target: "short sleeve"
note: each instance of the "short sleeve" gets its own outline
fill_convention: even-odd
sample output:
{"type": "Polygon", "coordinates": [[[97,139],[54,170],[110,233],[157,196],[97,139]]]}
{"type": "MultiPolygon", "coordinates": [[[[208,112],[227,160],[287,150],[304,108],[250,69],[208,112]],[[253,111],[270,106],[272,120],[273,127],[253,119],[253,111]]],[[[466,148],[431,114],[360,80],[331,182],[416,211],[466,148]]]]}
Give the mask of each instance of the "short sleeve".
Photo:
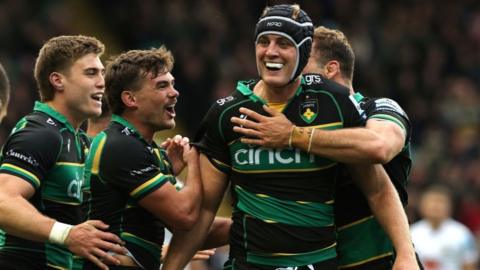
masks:
{"type": "Polygon", "coordinates": [[[367,119],[377,119],[381,120],[390,121],[400,126],[404,130],[407,135],[406,141],[408,142],[411,135],[411,126],[409,118],[405,112],[397,102],[391,99],[387,98],[373,98],[361,102],[361,107],[365,112],[367,119]]]}
{"type": "Polygon", "coordinates": [[[102,151],[99,167],[99,174],[101,179],[114,187],[123,191],[136,201],[140,200],[162,186],[170,180],[173,176],[170,174],[162,172],[159,166],[157,156],[154,152],[153,148],[146,146],[143,142],[132,136],[123,136],[112,138],[111,139],[107,135],[105,145],[102,151]]]}
{"type": "Polygon", "coordinates": [[[196,135],[194,141],[194,145],[198,148],[201,153],[205,154],[216,168],[225,173],[229,173],[231,168],[231,163],[228,146],[223,133],[223,128],[224,122],[221,118],[221,108],[218,104],[214,104],[204,118],[196,135]]]}
{"type": "Polygon", "coordinates": [[[44,180],[48,172],[55,164],[62,145],[62,138],[56,129],[26,127],[10,135],[2,151],[2,162],[0,168],[0,172],[17,176],[30,183],[36,189],[40,188],[42,180],[44,180]]]}

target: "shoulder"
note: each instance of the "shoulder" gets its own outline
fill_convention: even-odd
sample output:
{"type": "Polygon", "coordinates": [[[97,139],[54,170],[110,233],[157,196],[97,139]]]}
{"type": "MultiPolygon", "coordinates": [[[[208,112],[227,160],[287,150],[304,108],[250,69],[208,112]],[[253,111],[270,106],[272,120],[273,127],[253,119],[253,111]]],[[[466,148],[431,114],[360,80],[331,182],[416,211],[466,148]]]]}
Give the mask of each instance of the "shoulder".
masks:
{"type": "Polygon", "coordinates": [[[26,145],[30,145],[35,148],[49,148],[61,145],[63,141],[62,136],[58,129],[52,128],[47,125],[43,124],[36,123],[32,125],[31,123],[26,123],[24,127],[19,128],[12,133],[7,140],[7,145],[11,143],[26,145]]]}
{"type": "Polygon", "coordinates": [[[472,234],[471,233],[469,229],[463,224],[459,222],[452,219],[448,219],[450,220],[445,221],[445,229],[449,231],[449,233],[455,234],[458,236],[456,237],[463,238],[467,237],[472,234]]]}
{"type": "Polygon", "coordinates": [[[324,91],[330,93],[334,95],[345,96],[349,96],[349,89],[344,86],[337,83],[322,76],[318,74],[303,74],[303,86],[306,90],[317,91],[324,91]]]}
{"type": "Polygon", "coordinates": [[[401,106],[394,100],[389,98],[384,97],[380,97],[378,98],[365,98],[361,100],[361,104],[371,110],[379,112],[386,112],[395,113],[400,115],[407,119],[409,118],[401,106]]]}
{"type": "Polygon", "coordinates": [[[245,87],[245,83],[247,83],[251,81],[240,81],[237,86],[237,88],[229,95],[218,99],[214,102],[205,116],[204,120],[211,122],[211,121],[222,120],[226,116],[228,112],[236,110],[249,100],[248,97],[243,94],[239,88],[240,87],[245,87]]]}
{"type": "Polygon", "coordinates": [[[141,140],[132,130],[127,127],[122,126],[118,125],[112,125],[103,132],[96,136],[94,140],[100,140],[100,139],[105,141],[104,151],[108,151],[124,155],[127,153],[130,155],[145,147],[141,140]]]}

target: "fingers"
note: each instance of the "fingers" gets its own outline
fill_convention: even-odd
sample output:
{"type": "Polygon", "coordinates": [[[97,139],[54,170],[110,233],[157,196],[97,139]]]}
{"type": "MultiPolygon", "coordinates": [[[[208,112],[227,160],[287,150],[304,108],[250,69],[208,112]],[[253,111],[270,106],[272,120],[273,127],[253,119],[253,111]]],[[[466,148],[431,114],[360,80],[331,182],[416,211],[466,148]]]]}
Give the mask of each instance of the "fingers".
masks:
{"type": "Polygon", "coordinates": [[[168,148],[172,141],[172,140],[171,138],[167,138],[164,142],[162,142],[160,146],[163,148],[168,148]]]}
{"type": "Polygon", "coordinates": [[[108,270],[109,269],[107,265],[103,263],[102,262],[100,259],[91,254],[89,254],[85,257],[93,263],[100,269],[104,270],[108,270]]]}
{"type": "Polygon", "coordinates": [[[266,117],[262,115],[249,109],[242,107],[239,109],[240,113],[244,114],[248,117],[258,121],[261,121],[266,117]]]}
{"type": "Polygon", "coordinates": [[[100,258],[99,262],[109,264],[119,265],[121,262],[111,254],[108,253],[98,248],[95,248],[92,252],[95,258],[100,258]]]}
{"type": "Polygon", "coordinates": [[[276,115],[280,114],[280,112],[266,105],[263,105],[263,109],[272,116],[276,116],[276,115]]]}
{"type": "Polygon", "coordinates": [[[208,259],[215,254],[215,249],[209,249],[207,250],[203,250],[199,251],[193,256],[192,260],[206,260],[208,259]]]}
{"type": "MultiPolygon", "coordinates": [[[[102,231],[98,231],[97,230],[96,235],[104,241],[109,241],[104,243],[116,243],[122,245],[126,244],[116,235],[112,233],[102,231]]],[[[116,249],[115,247],[110,247],[109,245],[108,249],[112,249],[112,251],[116,249]]],[[[121,250],[118,252],[122,254],[126,252],[125,251],[121,251],[121,250]]],[[[110,245],[114,246],[116,245],[112,244],[110,245]]]]}
{"type": "Polygon", "coordinates": [[[247,128],[258,129],[258,127],[260,124],[256,122],[248,120],[249,119],[243,119],[236,117],[232,117],[231,120],[231,122],[238,125],[239,126],[247,128]]]}
{"type": "Polygon", "coordinates": [[[102,229],[100,230],[105,230],[109,228],[109,225],[99,220],[88,220],[85,222],[83,222],[94,227],[95,228],[102,229]]]}
{"type": "Polygon", "coordinates": [[[234,132],[240,133],[247,136],[252,137],[260,138],[262,134],[259,131],[252,129],[236,126],[234,126],[233,129],[234,132]]]}
{"type": "Polygon", "coordinates": [[[245,144],[259,145],[262,146],[265,144],[263,140],[259,139],[245,138],[241,138],[240,141],[245,144]]]}

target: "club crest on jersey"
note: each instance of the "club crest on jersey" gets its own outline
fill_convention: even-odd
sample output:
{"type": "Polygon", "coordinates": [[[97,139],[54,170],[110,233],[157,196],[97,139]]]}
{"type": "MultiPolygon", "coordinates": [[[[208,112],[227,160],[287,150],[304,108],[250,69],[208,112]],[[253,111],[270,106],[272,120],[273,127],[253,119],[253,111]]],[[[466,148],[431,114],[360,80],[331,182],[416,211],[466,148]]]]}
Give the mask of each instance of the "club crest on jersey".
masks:
{"type": "Polygon", "coordinates": [[[318,101],[315,99],[308,99],[301,103],[300,106],[300,115],[301,117],[305,122],[309,124],[313,122],[316,118],[318,115],[318,101]]]}

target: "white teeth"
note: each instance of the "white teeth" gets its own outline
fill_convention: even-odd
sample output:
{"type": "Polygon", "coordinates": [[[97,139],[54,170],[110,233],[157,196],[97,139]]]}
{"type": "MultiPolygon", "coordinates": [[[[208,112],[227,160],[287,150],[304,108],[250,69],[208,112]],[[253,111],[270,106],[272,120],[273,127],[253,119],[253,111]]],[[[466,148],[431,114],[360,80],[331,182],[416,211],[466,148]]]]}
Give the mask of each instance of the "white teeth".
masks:
{"type": "Polygon", "coordinates": [[[266,62],[266,66],[267,68],[280,69],[284,66],[282,63],[276,63],[266,62]]]}
{"type": "Polygon", "coordinates": [[[91,97],[96,100],[98,101],[102,101],[101,100],[103,96],[103,94],[101,93],[96,93],[98,94],[93,94],[91,97]]]}

